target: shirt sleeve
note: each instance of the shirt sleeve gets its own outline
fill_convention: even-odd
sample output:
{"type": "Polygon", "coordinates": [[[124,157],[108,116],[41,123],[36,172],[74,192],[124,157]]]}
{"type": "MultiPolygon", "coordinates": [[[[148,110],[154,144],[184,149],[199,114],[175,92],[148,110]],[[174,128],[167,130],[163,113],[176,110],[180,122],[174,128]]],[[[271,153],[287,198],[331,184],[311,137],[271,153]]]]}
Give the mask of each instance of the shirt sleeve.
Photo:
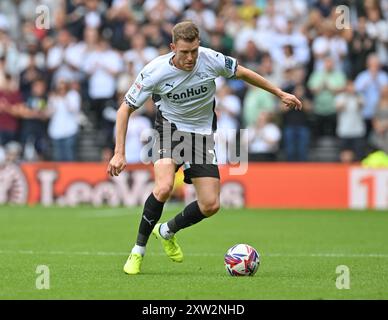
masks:
{"type": "Polygon", "coordinates": [[[214,62],[214,68],[217,74],[217,75],[222,76],[226,78],[229,78],[234,77],[237,69],[238,63],[236,59],[232,57],[224,55],[221,53],[213,50],[209,50],[209,53],[211,61],[214,62]]]}
{"type": "Polygon", "coordinates": [[[128,105],[136,109],[140,108],[153,93],[154,86],[152,82],[151,75],[143,69],[137,77],[135,81],[125,95],[125,100],[128,105]]]}

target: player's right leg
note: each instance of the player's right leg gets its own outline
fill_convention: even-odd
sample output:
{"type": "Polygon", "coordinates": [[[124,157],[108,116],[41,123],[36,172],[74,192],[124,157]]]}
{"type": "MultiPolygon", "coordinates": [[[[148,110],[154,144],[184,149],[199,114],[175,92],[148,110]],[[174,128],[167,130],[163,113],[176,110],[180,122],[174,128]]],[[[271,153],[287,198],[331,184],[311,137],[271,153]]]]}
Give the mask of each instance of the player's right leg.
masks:
{"type": "Polygon", "coordinates": [[[124,267],[124,271],[128,274],[136,274],[140,273],[141,266],[145,252],[146,246],[150,235],[161,216],[164,204],[170,196],[173,188],[176,166],[172,159],[167,158],[158,160],[154,165],[155,183],[153,191],[148,198],[145,203],[143,212],[139,227],[136,244],[133,248],[129,257],[124,267]]]}
{"type": "MultiPolygon", "coordinates": [[[[155,196],[160,199],[166,201],[172,193],[176,167],[174,160],[169,158],[165,158],[155,162],[154,168],[155,174],[155,187],[154,192],[155,196]],[[166,172],[171,172],[167,175],[166,172]],[[171,173],[173,169],[173,175],[171,173]]],[[[172,261],[177,262],[183,262],[183,254],[175,236],[169,237],[168,239],[161,236],[160,231],[160,223],[154,225],[152,232],[155,237],[160,240],[163,248],[165,252],[172,261]]]]}

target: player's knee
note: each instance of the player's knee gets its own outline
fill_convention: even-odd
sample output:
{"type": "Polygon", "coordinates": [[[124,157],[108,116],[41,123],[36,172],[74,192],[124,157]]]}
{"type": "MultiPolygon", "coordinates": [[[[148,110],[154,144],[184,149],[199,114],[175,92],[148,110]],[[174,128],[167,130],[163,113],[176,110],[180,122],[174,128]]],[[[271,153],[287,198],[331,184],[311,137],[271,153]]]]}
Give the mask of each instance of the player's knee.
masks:
{"type": "Polygon", "coordinates": [[[159,201],[163,202],[167,201],[171,194],[173,189],[173,184],[165,184],[155,187],[154,191],[153,192],[155,196],[159,201]]]}
{"type": "Polygon", "coordinates": [[[207,217],[209,217],[217,213],[220,208],[220,204],[219,199],[210,199],[199,204],[200,206],[201,212],[207,217]]]}

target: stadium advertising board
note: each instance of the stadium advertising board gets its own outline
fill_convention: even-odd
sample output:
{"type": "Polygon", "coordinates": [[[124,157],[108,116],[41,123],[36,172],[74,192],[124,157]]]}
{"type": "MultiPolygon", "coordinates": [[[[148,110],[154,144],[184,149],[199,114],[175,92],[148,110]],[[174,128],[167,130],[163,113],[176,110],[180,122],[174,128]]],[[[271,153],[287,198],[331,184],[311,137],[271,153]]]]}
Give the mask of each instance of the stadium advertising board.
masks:
{"type": "MultiPolygon", "coordinates": [[[[221,182],[222,180],[221,199],[222,207],[283,208],[348,208],[361,209],[365,208],[388,209],[388,170],[365,169],[360,167],[335,164],[272,164],[266,163],[254,164],[250,163],[248,171],[245,175],[230,175],[230,166],[220,166],[221,182]]],[[[117,206],[129,206],[142,205],[153,188],[153,173],[152,166],[138,165],[128,165],[126,171],[118,177],[110,178],[106,173],[106,165],[101,163],[29,163],[18,166],[13,164],[0,167],[0,203],[32,204],[71,206],[82,204],[117,206]]],[[[195,196],[193,187],[182,183],[178,174],[177,187],[183,191],[178,193],[186,203],[191,201],[195,196]]]]}

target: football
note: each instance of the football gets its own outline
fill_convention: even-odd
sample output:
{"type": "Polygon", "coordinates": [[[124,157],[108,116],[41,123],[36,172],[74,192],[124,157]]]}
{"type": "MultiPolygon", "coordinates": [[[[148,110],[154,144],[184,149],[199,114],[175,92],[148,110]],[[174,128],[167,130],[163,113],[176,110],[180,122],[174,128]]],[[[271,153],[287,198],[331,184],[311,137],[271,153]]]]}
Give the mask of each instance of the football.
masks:
{"type": "Polygon", "coordinates": [[[259,267],[260,263],[260,258],[259,254],[252,246],[245,244],[237,244],[230,248],[225,255],[224,260],[224,264],[227,271],[229,275],[234,276],[253,276],[257,271],[259,267]]]}

